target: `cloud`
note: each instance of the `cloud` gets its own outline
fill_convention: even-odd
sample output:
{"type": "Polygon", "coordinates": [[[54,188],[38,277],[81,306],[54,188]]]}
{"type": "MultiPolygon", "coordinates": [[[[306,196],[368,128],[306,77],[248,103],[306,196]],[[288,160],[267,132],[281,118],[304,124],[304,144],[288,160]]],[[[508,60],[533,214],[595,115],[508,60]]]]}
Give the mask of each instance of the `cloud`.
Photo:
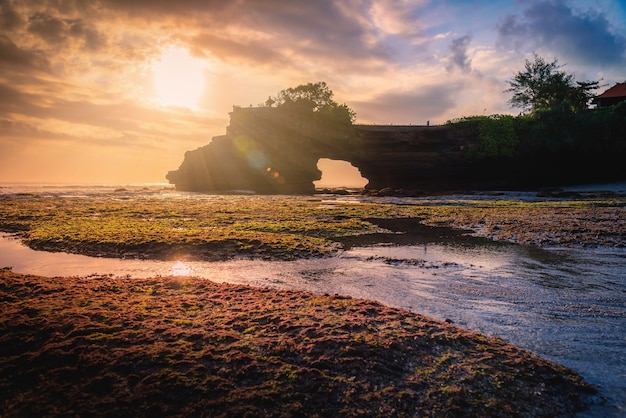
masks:
{"type": "Polygon", "coordinates": [[[204,33],[194,37],[191,42],[194,47],[193,49],[198,55],[213,56],[218,57],[230,62],[263,65],[275,65],[280,63],[287,64],[288,60],[278,51],[267,45],[267,41],[255,39],[228,38],[223,35],[208,33],[204,33]]]}
{"type": "Polygon", "coordinates": [[[37,93],[27,93],[0,83],[0,94],[5,100],[0,101],[0,120],[5,128],[12,128],[3,132],[3,135],[28,137],[32,142],[43,139],[60,138],[77,143],[89,143],[101,146],[132,146],[140,144],[146,147],[175,140],[181,144],[209,142],[210,137],[206,131],[206,127],[224,125],[222,120],[215,121],[183,110],[177,112],[166,109],[145,107],[132,102],[125,101],[103,104],[93,103],[88,100],[82,101],[70,100],[60,97],[50,97],[37,93]]]}
{"type": "Polygon", "coordinates": [[[0,138],[0,144],[9,142],[5,139],[10,137],[11,143],[17,139],[21,142],[25,140],[31,140],[34,138],[68,138],[67,134],[54,134],[50,132],[46,132],[29,123],[22,121],[18,121],[6,119],[0,119],[0,129],[3,133],[3,138],[0,138]]]}
{"type": "Polygon", "coordinates": [[[37,13],[30,17],[29,21],[28,30],[30,33],[38,35],[44,41],[51,44],[58,44],[64,42],[67,37],[67,33],[68,31],[66,23],[62,20],[42,13],[37,13]]]}
{"type": "Polygon", "coordinates": [[[233,2],[226,0],[186,0],[183,2],[179,2],[168,0],[100,0],[93,3],[100,7],[120,11],[131,17],[136,17],[150,19],[166,16],[183,17],[195,16],[208,13],[221,15],[224,12],[229,10],[236,4],[241,2],[233,2]]]}
{"type": "Polygon", "coordinates": [[[111,13],[121,13],[138,25],[153,24],[169,30],[174,38],[187,39],[204,55],[211,55],[228,62],[240,61],[247,56],[249,61],[271,63],[274,58],[281,57],[276,66],[291,65],[297,69],[302,60],[367,60],[389,58],[390,45],[384,43],[384,37],[372,22],[371,11],[373,6],[371,0],[356,0],[337,2],[332,0],[300,1],[266,0],[216,1],[188,1],[184,2],[131,0],[126,1],[102,0],[111,13]],[[184,23],[185,31],[179,30],[184,23]]]}
{"type": "Polygon", "coordinates": [[[472,38],[469,34],[461,37],[453,39],[449,47],[451,53],[449,57],[449,62],[447,67],[448,71],[452,71],[455,67],[460,69],[465,72],[471,71],[471,58],[469,58],[467,51],[470,41],[471,43],[472,38]]]}
{"type": "Polygon", "coordinates": [[[289,2],[264,0],[243,2],[235,20],[231,20],[231,24],[239,29],[251,28],[270,37],[266,40],[274,49],[297,60],[304,58],[319,60],[369,60],[373,57],[388,58],[388,51],[381,43],[368,15],[370,5],[366,2],[338,2],[330,0],[324,0],[312,2],[289,2]]]}
{"type": "Polygon", "coordinates": [[[20,14],[13,8],[11,4],[7,3],[0,5],[0,28],[5,28],[5,30],[10,31],[15,29],[19,27],[23,24],[23,20],[20,14]]]}
{"type": "Polygon", "coordinates": [[[424,1],[398,0],[380,0],[372,2],[371,12],[376,26],[387,33],[399,35],[412,39],[414,41],[419,41],[425,38],[424,31],[425,24],[421,18],[423,14],[424,1]]]}
{"type": "Polygon", "coordinates": [[[105,43],[104,38],[94,29],[89,27],[80,19],[63,19],[42,13],[37,13],[29,17],[28,32],[35,35],[45,42],[52,45],[60,45],[72,41],[81,42],[84,47],[88,50],[95,51],[101,48],[105,43]]]}
{"type": "MultiPolygon", "coordinates": [[[[301,72],[322,65],[328,68],[339,66],[346,70],[378,68],[381,62],[391,63],[393,59],[408,59],[410,51],[400,46],[402,42],[412,42],[423,39],[416,14],[419,6],[409,1],[394,2],[394,7],[380,8],[381,3],[370,0],[353,0],[342,2],[330,0],[305,1],[257,0],[223,1],[189,0],[184,2],[133,0],[106,0],[78,2],[59,2],[55,0],[8,0],[6,5],[14,4],[15,8],[3,7],[15,22],[21,19],[26,22],[26,33],[11,33],[7,35],[20,47],[26,46],[46,51],[49,61],[68,52],[106,52],[109,60],[111,56],[125,58],[135,53],[140,61],[140,51],[158,53],[160,45],[171,43],[187,43],[197,56],[215,58],[231,64],[257,65],[301,72]],[[374,8],[378,17],[385,16],[386,27],[376,26],[374,8]]],[[[86,59],[75,55],[71,62],[64,60],[61,65],[79,71],[86,71],[78,62],[86,59]]]]}
{"type": "Polygon", "coordinates": [[[0,115],[7,114],[32,114],[38,112],[41,107],[34,104],[37,100],[28,100],[33,97],[15,88],[4,83],[0,83],[0,97],[4,98],[0,102],[0,115]]]}
{"type": "Polygon", "coordinates": [[[416,87],[414,91],[390,91],[382,93],[365,102],[351,102],[350,105],[356,110],[359,120],[369,123],[424,124],[429,120],[441,123],[446,114],[455,104],[455,96],[460,87],[458,82],[444,84],[416,87]]]}
{"type": "Polygon", "coordinates": [[[96,30],[87,26],[85,23],[80,20],[75,21],[71,22],[69,29],[69,33],[76,38],[83,40],[85,49],[92,51],[96,51],[100,49],[106,45],[105,37],[96,30]]]}
{"type": "Polygon", "coordinates": [[[10,67],[14,69],[25,70],[23,69],[42,70],[48,70],[49,64],[45,58],[39,53],[32,51],[21,49],[5,35],[0,35],[0,68],[5,68],[10,67]]]}
{"type": "Polygon", "coordinates": [[[561,0],[550,1],[532,1],[521,15],[507,15],[497,26],[500,45],[518,47],[529,46],[532,50],[545,47],[576,62],[597,65],[624,65],[626,61],[626,37],[614,32],[606,16],[598,12],[590,11],[584,12],[576,11],[561,0]]]}

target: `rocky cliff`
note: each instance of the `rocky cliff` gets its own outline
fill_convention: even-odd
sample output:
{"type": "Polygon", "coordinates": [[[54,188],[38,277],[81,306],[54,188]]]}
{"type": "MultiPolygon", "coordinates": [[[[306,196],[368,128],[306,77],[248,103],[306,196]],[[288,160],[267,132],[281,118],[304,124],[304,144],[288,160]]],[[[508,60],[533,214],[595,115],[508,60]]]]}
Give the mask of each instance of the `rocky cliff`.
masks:
{"type": "Polygon", "coordinates": [[[225,135],[214,137],[208,145],[186,153],[184,160],[178,170],[169,172],[166,177],[180,191],[217,191],[250,190],[260,193],[283,193],[306,194],[315,192],[313,182],[322,178],[316,164],[321,157],[349,161],[369,182],[365,189],[374,190],[383,189],[417,191],[437,191],[497,184],[484,165],[468,159],[465,151],[478,143],[475,135],[456,126],[415,126],[337,125],[313,113],[296,114],[275,108],[235,108],[230,115],[230,124],[225,135]]]}

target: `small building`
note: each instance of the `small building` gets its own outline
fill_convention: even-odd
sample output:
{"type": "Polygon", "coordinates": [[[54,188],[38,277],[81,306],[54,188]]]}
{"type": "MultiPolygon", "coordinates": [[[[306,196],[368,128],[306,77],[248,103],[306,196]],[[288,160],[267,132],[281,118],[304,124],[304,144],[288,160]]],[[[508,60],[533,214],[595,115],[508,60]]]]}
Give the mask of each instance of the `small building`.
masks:
{"type": "Polygon", "coordinates": [[[626,82],[622,83],[618,83],[601,94],[597,96],[592,100],[591,104],[596,104],[598,108],[604,108],[617,105],[622,102],[626,101],[626,82]]]}

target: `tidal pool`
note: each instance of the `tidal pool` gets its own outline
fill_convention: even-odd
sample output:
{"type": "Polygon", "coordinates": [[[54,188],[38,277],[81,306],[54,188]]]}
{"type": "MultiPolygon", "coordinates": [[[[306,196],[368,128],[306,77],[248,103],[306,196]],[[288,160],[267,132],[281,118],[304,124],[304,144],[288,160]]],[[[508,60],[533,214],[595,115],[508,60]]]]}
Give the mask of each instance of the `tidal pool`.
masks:
{"type": "Polygon", "coordinates": [[[332,258],[283,261],[239,260],[219,262],[144,261],[97,258],[71,254],[34,251],[7,235],[0,237],[0,267],[12,267],[15,272],[51,276],[87,276],[91,274],[140,277],[178,275],[202,277],[216,281],[328,293],[338,293],[360,298],[373,299],[390,306],[404,308],[442,320],[447,319],[460,326],[504,339],[575,370],[589,382],[599,387],[601,400],[582,416],[622,417],[626,415],[626,271],[626,249],[550,249],[489,242],[465,244],[427,244],[407,246],[379,245],[352,248],[332,258]]]}

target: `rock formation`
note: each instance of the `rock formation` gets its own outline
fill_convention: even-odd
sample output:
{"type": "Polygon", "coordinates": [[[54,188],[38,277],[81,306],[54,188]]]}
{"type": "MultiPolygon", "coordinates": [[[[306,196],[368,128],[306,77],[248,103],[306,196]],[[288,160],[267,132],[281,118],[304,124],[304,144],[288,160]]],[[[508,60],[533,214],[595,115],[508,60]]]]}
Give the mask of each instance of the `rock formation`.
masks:
{"type": "Polygon", "coordinates": [[[384,189],[418,191],[449,190],[486,181],[484,170],[477,169],[477,164],[466,159],[464,150],[476,144],[476,135],[464,133],[458,126],[406,126],[346,125],[334,124],[314,113],[298,114],[278,108],[261,107],[257,108],[233,108],[226,135],[214,137],[208,145],[186,153],[184,160],[178,170],[169,172],[166,177],[180,191],[214,191],[219,192],[245,190],[273,194],[309,194],[315,191],[313,182],[322,178],[316,164],[320,158],[325,158],[349,161],[369,182],[365,189],[372,190],[384,189]]]}

